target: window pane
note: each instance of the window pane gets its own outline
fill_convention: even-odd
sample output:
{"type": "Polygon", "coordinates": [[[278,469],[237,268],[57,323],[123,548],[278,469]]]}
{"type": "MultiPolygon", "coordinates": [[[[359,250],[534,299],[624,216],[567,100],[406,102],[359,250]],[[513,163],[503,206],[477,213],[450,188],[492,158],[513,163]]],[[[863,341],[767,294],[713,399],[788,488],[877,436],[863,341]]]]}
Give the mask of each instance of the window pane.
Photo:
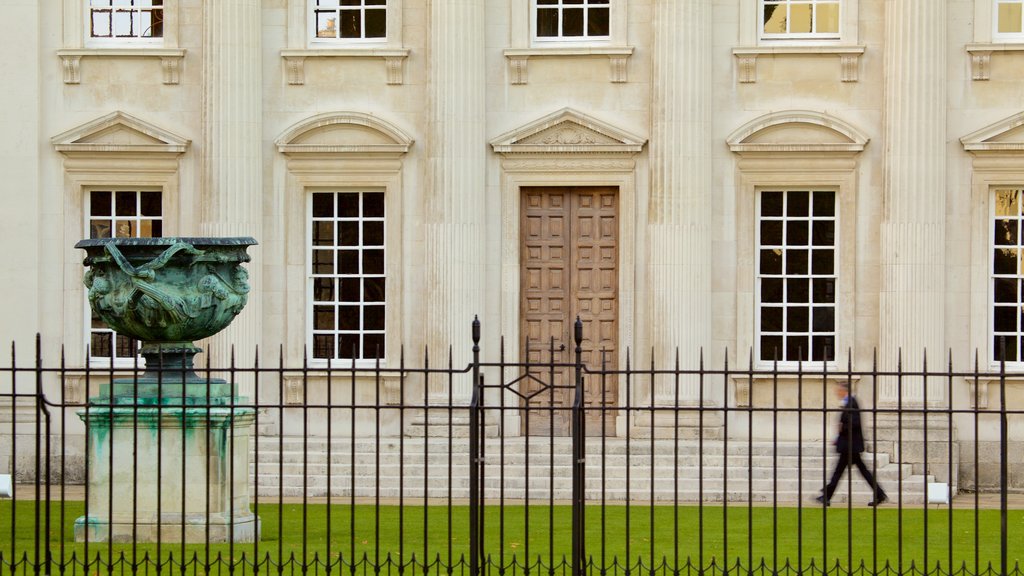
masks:
{"type": "Polygon", "coordinates": [[[111,238],[111,220],[93,220],[90,224],[90,238],[111,238]]]}
{"type": "Polygon", "coordinates": [[[117,334],[115,335],[116,349],[116,356],[119,358],[131,359],[137,357],[138,348],[136,341],[128,337],[117,334]]]}
{"type": "Polygon", "coordinates": [[[314,301],[325,302],[331,302],[335,301],[334,286],[335,288],[335,280],[328,278],[314,278],[313,297],[314,301]]]}
{"type": "Polygon", "coordinates": [[[993,343],[994,359],[997,361],[1004,360],[1008,362],[1013,362],[1017,361],[1017,352],[1015,344],[1016,338],[997,335],[993,339],[993,343]]]}
{"type": "Polygon", "coordinates": [[[338,217],[350,218],[359,217],[359,193],[339,193],[337,195],[338,217]]]}
{"type": "Polygon", "coordinates": [[[1014,189],[1002,189],[995,192],[995,212],[996,216],[1016,216],[1019,212],[1019,191],[1014,189]]]}
{"type": "Polygon", "coordinates": [[[812,23],[813,9],[810,4],[801,4],[791,3],[789,9],[789,32],[804,34],[812,32],[812,23]]]}
{"type": "Polygon", "coordinates": [[[346,331],[356,331],[360,330],[360,310],[359,306],[339,306],[339,316],[338,329],[346,331]]]}
{"type": "Polygon", "coordinates": [[[340,221],[338,224],[338,237],[337,242],[339,246],[357,246],[360,244],[359,233],[359,225],[358,221],[340,221]]]}
{"type": "Polygon", "coordinates": [[[151,221],[151,232],[150,237],[163,237],[162,230],[162,221],[158,220],[151,221]]]}
{"type": "Polygon", "coordinates": [[[130,238],[135,236],[135,232],[134,228],[133,223],[126,221],[119,221],[116,226],[116,237],[121,238],[130,238]]]}
{"type": "Polygon", "coordinates": [[[583,36],[584,29],[583,22],[584,12],[582,8],[563,8],[562,17],[562,36],[569,37],[574,37],[583,36]]]}
{"type": "Polygon", "coordinates": [[[809,293],[808,280],[804,278],[791,278],[786,280],[786,301],[790,303],[805,303],[809,302],[809,293]]]}
{"type": "Polygon", "coordinates": [[[365,274],[384,274],[384,250],[363,250],[363,268],[362,272],[365,274]]]}
{"type": "Polygon", "coordinates": [[[782,216],[783,212],[783,192],[763,192],[761,195],[761,212],[762,216],[782,216]]]}
{"type": "Polygon", "coordinates": [[[313,358],[332,358],[335,356],[334,349],[334,338],[332,335],[322,334],[317,334],[313,336],[313,358]]]}
{"type": "Polygon", "coordinates": [[[761,256],[760,261],[760,273],[767,275],[769,274],[774,275],[782,274],[782,255],[780,249],[764,249],[760,251],[761,256]]]}
{"type": "Polygon", "coordinates": [[[801,217],[809,215],[809,205],[810,197],[808,192],[804,191],[792,191],[787,193],[787,207],[786,212],[788,216],[801,217]]]}
{"type": "Polygon", "coordinates": [[[360,282],[359,278],[342,278],[340,281],[341,288],[340,301],[345,302],[361,302],[360,282]]]}
{"type": "Polygon", "coordinates": [[[338,356],[343,359],[353,359],[361,357],[360,343],[358,334],[343,334],[339,336],[338,341],[339,345],[338,356]]]}
{"type": "Polygon", "coordinates": [[[161,216],[162,214],[161,192],[141,192],[141,204],[140,213],[144,216],[161,216]]]}
{"type": "Polygon", "coordinates": [[[363,223],[363,240],[362,242],[364,246],[384,246],[384,223],[381,221],[367,221],[363,223]]]}
{"type": "Polygon", "coordinates": [[[318,38],[338,38],[337,11],[317,11],[316,15],[317,29],[316,34],[318,38]]]}
{"type": "Polygon", "coordinates": [[[835,303],[835,280],[832,278],[816,278],[812,281],[813,285],[813,302],[817,304],[830,303],[835,303]]]}
{"type": "Polygon", "coordinates": [[[1018,264],[1019,254],[1018,250],[1010,248],[999,248],[994,250],[993,265],[993,272],[996,274],[1018,274],[1018,264]]]}
{"type": "Polygon", "coordinates": [[[90,214],[93,216],[107,216],[111,215],[111,192],[103,191],[95,191],[90,193],[90,214]]]}
{"type": "Polygon", "coordinates": [[[783,280],[779,278],[764,278],[761,283],[761,301],[779,303],[783,301],[783,280]]]}
{"type": "Polygon", "coordinates": [[[92,37],[110,37],[112,24],[112,12],[108,10],[94,10],[92,13],[91,24],[91,33],[92,37]]]}
{"type": "Polygon", "coordinates": [[[333,194],[329,193],[313,193],[313,207],[312,214],[314,218],[332,217],[334,215],[333,204],[333,194]]]}
{"type": "Polygon", "coordinates": [[[112,350],[113,332],[92,333],[90,340],[90,349],[89,353],[91,357],[106,358],[112,358],[112,350]]]}
{"type": "Polygon", "coordinates": [[[128,11],[115,11],[113,15],[113,32],[115,37],[131,37],[133,34],[133,22],[132,13],[128,11]]]}
{"type": "Polygon", "coordinates": [[[774,332],[781,332],[783,329],[783,308],[779,307],[770,307],[766,306],[761,308],[761,330],[763,333],[774,332]]]}
{"type": "Polygon", "coordinates": [[[132,191],[130,192],[116,192],[115,199],[115,214],[118,216],[133,216],[137,215],[136,199],[136,192],[132,191]]]}
{"type": "Polygon", "coordinates": [[[815,32],[820,33],[838,33],[839,29],[839,4],[818,4],[815,15],[815,32]]]}
{"type": "Polygon", "coordinates": [[[786,328],[787,332],[807,332],[809,327],[809,309],[805,307],[789,307],[786,311],[786,328]]]}
{"type": "Polygon", "coordinates": [[[558,9],[538,9],[536,16],[536,33],[538,37],[558,37],[558,9]]]}
{"type": "Polygon", "coordinates": [[[812,234],[812,243],[816,246],[832,246],[835,242],[835,225],[834,221],[824,221],[818,220],[813,223],[812,234]]]}
{"type": "Polygon", "coordinates": [[[386,37],[386,11],[377,9],[366,10],[365,15],[365,38],[382,38],[386,37]]]}
{"type": "Polygon", "coordinates": [[[786,25],[786,6],[775,3],[765,2],[764,11],[763,29],[766,34],[783,34],[787,32],[786,25]]]}
{"type": "Polygon", "coordinates": [[[1016,279],[996,278],[994,281],[994,301],[1002,303],[1018,303],[1017,292],[1018,283],[1016,279]]]}
{"type": "Polygon", "coordinates": [[[384,336],[381,334],[369,334],[364,337],[364,357],[373,359],[385,357],[385,347],[384,336]]]}
{"type": "Polygon", "coordinates": [[[786,254],[786,275],[803,275],[808,273],[808,250],[787,249],[786,254]]]}
{"type": "Polygon", "coordinates": [[[829,249],[812,250],[812,274],[817,275],[830,275],[834,274],[834,251],[829,249]]]}
{"type": "Polygon", "coordinates": [[[344,251],[338,251],[338,257],[339,261],[338,266],[338,273],[343,274],[360,274],[359,263],[359,250],[346,250],[344,251]]]}
{"type": "Polygon", "coordinates": [[[588,25],[587,36],[609,36],[609,8],[592,8],[588,10],[588,25]]]}
{"type": "Polygon", "coordinates": [[[792,361],[807,360],[809,356],[809,338],[803,335],[799,336],[786,336],[786,351],[785,360],[792,361]]]}
{"type": "Polygon", "coordinates": [[[343,10],[340,15],[341,23],[341,38],[362,38],[362,29],[360,17],[360,12],[356,10],[343,10]]]}
{"type": "Polygon", "coordinates": [[[333,244],[334,240],[334,226],[332,221],[315,221],[313,224],[313,236],[312,241],[314,246],[329,246],[333,244]]]}
{"type": "Polygon", "coordinates": [[[330,274],[334,272],[333,259],[332,251],[328,250],[313,250],[312,266],[314,274],[330,274]]]}
{"type": "Polygon", "coordinates": [[[384,306],[366,306],[364,309],[365,324],[363,328],[366,330],[384,330],[385,321],[384,306]]]}
{"type": "Polygon", "coordinates": [[[812,339],[812,361],[831,361],[835,359],[835,340],[833,336],[814,336],[812,339]]]}
{"type": "Polygon", "coordinates": [[[314,306],[314,329],[319,330],[335,330],[335,311],[333,306],[314,306]]]}
{"type": "Polygon", "coordinates": [[[372,278],[367,278],[363,280],[364,286],[364,301],[369,302],[385,302],[385,278],[381,277],[374,277],[372,278]]]}
{"type": "Polygon", "coordinates": [[[365,193],[363,196],[363,213],[364,217],[384,217],[384,193],[365,193]]]}
{"type": "Polygon", "coordinates": [[[812,327],[814,332],[831,332],[835,330],[835,309],[832,307],[816,307],[813,311],[813,320],[812,327]]]}
{"type": "Polygon", "coordinates": [[[1013,219],[1006,219],[1004,220],[998,219],[995,221],[994,240],[996,245],[1009,245],[1014,246],[1018,244],[1018,237],[1017,220],[1013,219]]]}
{"type": "Polygon", "coordinates": [[[829,217],[835,215],[835,193],[832,191],[815,191],[813,194],[813,215],[819,217],[829,217]]]}
{"type": "Polygon", "coordinates": [[[782,236],[783,224],[779,221],[762,221],[760,228],[761,237],[760,238],[760,243],[765,246],[774,245],[783,245],[782,236]]]}
{"type": "Polygon", "coordinates": [[[762,360],[782,360],[783,347],[782,344],[783,339],[781,336],[769,335],[761,335],[761,346],[760,355],[762,360]]]}
{"type": "Polygon", "coordinates": [[[1017,306],[994,306],[993,327],[995,332],[1012,332],[1016,333],[1018,330],[1018,325],[1017,323],[1019,314],[1017,306]]]}
{"type": "Polygon", "coordinates": [[[786,244],[790,246],[803,246],[808,244],[808,222],[804,221],[788,221],[786,229],[786,244]]]}
{"type": "Polygon", "coordinates": [[[998,13],[998,33],[1018,33],[1022,32],[1022,3],[1000,3],[998,13]]]}

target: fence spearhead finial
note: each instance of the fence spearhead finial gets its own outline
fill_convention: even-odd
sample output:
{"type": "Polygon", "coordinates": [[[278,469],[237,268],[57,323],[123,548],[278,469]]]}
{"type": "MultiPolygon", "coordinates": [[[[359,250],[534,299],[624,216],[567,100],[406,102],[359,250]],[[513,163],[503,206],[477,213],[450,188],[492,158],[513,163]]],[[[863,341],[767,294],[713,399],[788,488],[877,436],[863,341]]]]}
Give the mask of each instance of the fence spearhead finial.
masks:
{"type": "Polygon", "coordinates": [[[577,346],[581,345],[583,338],[583,324],[578,314],[574,326],[574,336],[575,342],[577,346]]]}
{"type": "Polygon", "coordinates": [[[478,315],[475,315],[472,324],[472,339],[474,344],[479,344],[481,336],[481,324],[478,315]]]}

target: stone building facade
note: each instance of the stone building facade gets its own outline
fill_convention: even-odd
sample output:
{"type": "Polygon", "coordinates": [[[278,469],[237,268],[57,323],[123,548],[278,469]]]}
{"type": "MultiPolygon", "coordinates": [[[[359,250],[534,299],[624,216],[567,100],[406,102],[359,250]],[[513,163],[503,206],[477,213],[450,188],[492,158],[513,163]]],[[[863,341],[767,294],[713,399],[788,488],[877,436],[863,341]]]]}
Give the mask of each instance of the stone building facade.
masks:
{"type": "MultiPolygon", "coordinates": [[[[250,267],[253,297],[234,325],[206,345],[214,364],[227,362],[230,351],[283,350],[285,364],[350,365],[395,364],[402,344],[414,363],[425,348],[455,347],[455,363],[468,360],[468,326],[476,313],[484,320],[485,355],[496,356],[498,340],[569,339],[567,317],[584,316],[589,344],[623,363],[627,349],[695,365],[703,348],[708,364],[780,361],[814,371],[870,370],[876,350],[880,367],[920,366],[924,350],[933,363],[996,370],[999,342],[1006,340],[1009,402],[1024,404],[1024,235],[1024,33],[1019,0],[136,0],[0,0],[5,89],[0,94],[1,237],[9,255],[0,273],[5,305],[0,341],[18,341],[18,362],[30,361],[34,333],[41,332],[43,358],[75,367],[130,367],[132,348],[89,319],[76,240],[91,235],[251,235],[259,240],[250,267]]],[[[976,390],[970,379],[884,382],[870,403],[972,407],[976,390]]],[[[998,429],[956,417],[962,478],[972,477],[975,440],[991,463],[998,429]]],[[[715,395],[737,405],[770,402],[770,380],[714,383],[715,395]]],[[[978,404],[992,410],[999,402],[989,381],[977,386],[978,404]]],[[[80,376],[64,386],[67,397],[84,399],[88,383],[80,376]]],[[[675,389],[657,386],[636,393],[673,403],[675,389]]],[[[1024,429],[1015,424],[1011,453],[1024,454],[1024,429]]],[[[687,383],[684,402],[699,398],[698,385],[687,383]]],[[[1017,457],[1014,482],[1024,486],[1024,465],[1017,457]]],[[[783,378],[783,393],[795,394],[796,381],[783,378]]]]}

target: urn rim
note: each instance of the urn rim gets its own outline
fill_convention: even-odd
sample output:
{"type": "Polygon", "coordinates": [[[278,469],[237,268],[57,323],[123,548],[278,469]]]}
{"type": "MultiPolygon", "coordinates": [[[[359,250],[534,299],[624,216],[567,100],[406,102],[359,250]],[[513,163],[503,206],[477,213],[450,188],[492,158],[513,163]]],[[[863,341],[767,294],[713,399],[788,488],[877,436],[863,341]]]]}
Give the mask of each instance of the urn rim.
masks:
{"type": "Polygon", "coordinates": [[[186,243],[196,246],[223,246],[227,247],[238,246],[253,246],[259,243],[252,237],[247,236],[231,237],[182,237],[170,236],[168,237],[134,237],[96,238],[84,239],[77,242],[74,247],[82,249],[100,247],[110,244],[121,246],[169,246],[179,243],[186,243]]]}

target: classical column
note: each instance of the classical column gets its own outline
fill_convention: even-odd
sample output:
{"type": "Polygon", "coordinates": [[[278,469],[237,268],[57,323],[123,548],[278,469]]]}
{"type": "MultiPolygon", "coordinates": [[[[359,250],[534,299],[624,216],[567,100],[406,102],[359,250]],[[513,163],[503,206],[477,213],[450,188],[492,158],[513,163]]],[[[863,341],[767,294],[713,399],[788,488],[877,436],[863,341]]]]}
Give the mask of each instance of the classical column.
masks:
{"type": "MultiPolygon", "coordinates": [[[[946,62],[947,44],[946,25],[947,3],[930,0],[901,0],[886,3],[887,13],[884,60],[886,73],[884,119],[884,211],[881,229],[881,274],[879,355],[884,369],[894,369],[901,349],[904,369],[921,369],[923,353],[927,352],[930,367],[941,367],[944,357],[945,194],[946,62]]],[[[903,378],[902,393],[904,403],[917,404],[923,401],[924,390],[921,378],[903,378]]],[[[895,379],[888,379],[881,385],[879,402],[895,403],[899,390],[895,379]]],[[[929,402],[942,400],[943,383],[936,380],[929,387],[929,402]]]]}
{"type": "MultiPolygon", "coordinates": [[[[471,323],[475,314],[483,316],[485,187],[486,138],[485,129],[485,54],[484,3],[477,0],[447,0],[430,2],[430,122],[427,147],[429,178],[425,196],[426,278],[426,335],[432,366],[447,361],[447,350],[451,344],[455,366],[465,366],[471,358],[471,323]]],[[[456,383],[455,397],[457,401],[469,401],[469,379],[459,378],[456,383]]],[[[431,382],[431,396],[447,401],[447,383],[440,380],[431,382]]]]}
{"type": "MultiPolygon", "coordinates": [[[[203,55],[203,126],[201,212],[200,234],[207,236],[251,236],[260,242],[262,192],[261,131],[261,9],[259,0],[218,0],[203,3],[204,50],[203,55]]],[[[260,341],[261,293],[260,246],[249,250],[254,260],[248,267],[251,290],[248,304],[228,328],[204,344],[213,367],[228,366],[232,345],[236,354],[236,365],[251,368],[256,347],[260,341]]],[[[251,393],[244,384],[240,393],[251,393]]]]}
{"type": "MultiPolygon", "coordinates": [[[[651,190],[648,219],[651,340],[659,367],[672,367],[678,346],[681,368],[697,367],[702,347],[707,351],[711,338],[711,239],[712,233],[711,176],[712,146],[710,128],[712,93],[711,63],[712,58],[711,3],[656,0],[654,7],[653,27],[652,132],[650,144],[651,190]]],[[[655,384],[654,400],[659,406],[676,402],[674,380],[667,378],[655,384]]],[[[680,394],[681,403],[695,403],[699,397],[698,380],[684,381],[680,394]]]]}

